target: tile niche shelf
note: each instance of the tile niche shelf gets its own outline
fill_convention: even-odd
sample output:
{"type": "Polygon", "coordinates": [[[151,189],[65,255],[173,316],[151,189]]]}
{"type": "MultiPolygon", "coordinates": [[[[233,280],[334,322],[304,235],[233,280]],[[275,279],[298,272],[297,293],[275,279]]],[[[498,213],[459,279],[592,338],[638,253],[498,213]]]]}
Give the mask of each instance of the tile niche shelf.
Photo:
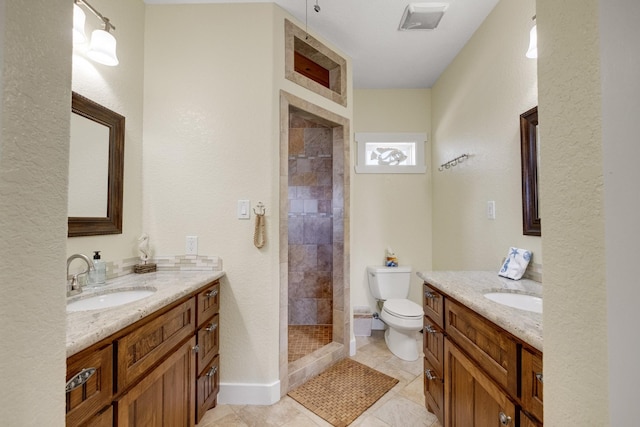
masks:
{"type": "Polygon", "coordinates": [[[346,80],[346,60],[290,21],[285,19],[285,78],[343,106],[347,107],[346,80]]]}

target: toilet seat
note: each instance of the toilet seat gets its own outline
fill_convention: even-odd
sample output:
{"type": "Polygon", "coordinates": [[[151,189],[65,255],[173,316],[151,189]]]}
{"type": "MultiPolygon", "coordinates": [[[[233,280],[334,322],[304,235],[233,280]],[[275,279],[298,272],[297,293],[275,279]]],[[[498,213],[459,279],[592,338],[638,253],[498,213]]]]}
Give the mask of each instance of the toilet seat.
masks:
{"type": "Polygon", "coordinates": [[[389,299],[384,302],[383,307],[383,311],[392,316],[399,318],[410,320],[422,320],[424,313],[421,306],[407,299],[389,299]]]}

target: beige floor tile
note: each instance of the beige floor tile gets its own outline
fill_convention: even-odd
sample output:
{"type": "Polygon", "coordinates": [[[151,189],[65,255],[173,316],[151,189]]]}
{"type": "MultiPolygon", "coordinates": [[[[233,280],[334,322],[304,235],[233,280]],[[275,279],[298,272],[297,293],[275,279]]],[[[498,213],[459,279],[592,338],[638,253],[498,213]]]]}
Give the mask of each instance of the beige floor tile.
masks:
{"type": "MultiPolygon", "coordinates": [[[[372,337],[356,337],[357,355],[352,358],[399,380],[398,384],[376,402],[351,424],[351,427],[442,427],[435,416],[427,411],[424,404],[422,369],[423,365],[422,354],[417,361],[409,362],[399,359],[389,351],[384,340],[383,331],[372,331],[372,337]]],[[[247,427],[251,426],[268,427],[331,427],[330,424],[289,397],[285,397],[275,404],[268,406],[246,405],[221,405],[207,412],[197,427],[247,427]]],[[[422,336],[417,337],[417,345],[421,345],[422,336]]]]}

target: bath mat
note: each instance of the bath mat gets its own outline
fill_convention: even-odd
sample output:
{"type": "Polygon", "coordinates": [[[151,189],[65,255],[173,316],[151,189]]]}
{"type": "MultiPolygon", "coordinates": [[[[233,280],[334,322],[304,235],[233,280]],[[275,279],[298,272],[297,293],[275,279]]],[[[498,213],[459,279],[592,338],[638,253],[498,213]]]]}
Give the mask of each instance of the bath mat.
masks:
{"type": "Polygon", "coordinates": [[[331,424],[336,427],[343,427],[347,426],[399,382],[398,380],[351,359],[344,359],[324,372],[313,378],[304,384],[288,393],[289,396],[331,424]]]}

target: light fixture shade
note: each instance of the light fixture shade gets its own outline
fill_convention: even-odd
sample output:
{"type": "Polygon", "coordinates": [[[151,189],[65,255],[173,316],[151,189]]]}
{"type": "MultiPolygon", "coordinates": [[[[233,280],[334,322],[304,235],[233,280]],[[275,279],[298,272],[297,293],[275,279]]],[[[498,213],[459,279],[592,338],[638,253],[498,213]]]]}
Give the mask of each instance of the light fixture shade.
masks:
{"type": "Polygon", "coordinates": [[[85,24],[86,16],[83,10],[76,4],[74,4],[73,27],[73,44],[82,44],[87,42],[87,38],[84,30],[85,24]]]}
{"type": "Polygon", "coordinates": [[[120,64],[116,55],[116,40],[111,34],[104,30],[94,30],[92,34],[90,46],[87,56],[93,60],[99,63],[110,66],[114,66],[120,64]]]}
{"type": "Polygon", "coordinates": [[[531,29],[530,34],[530,42],[529,47],[526,53],[526,57],[529,58],[537,58],[538,54],[537,49],[537,29],[535,24],[531,29]]]}

